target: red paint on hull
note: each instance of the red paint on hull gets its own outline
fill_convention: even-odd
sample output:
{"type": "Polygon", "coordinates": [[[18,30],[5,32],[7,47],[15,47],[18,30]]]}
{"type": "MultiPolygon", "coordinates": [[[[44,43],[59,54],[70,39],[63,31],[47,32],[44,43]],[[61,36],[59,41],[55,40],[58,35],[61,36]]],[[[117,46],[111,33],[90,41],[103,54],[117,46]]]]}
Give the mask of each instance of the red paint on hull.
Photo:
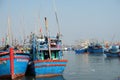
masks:
{"type": "MultiPolygon", "coordinates": [[[[14,55],[15,53],[20,54],[25,54],[23,52],[18,50],[14,50],[14,55]]],[[[5,55],[10,53],[6,51],[7,52],[0,52],[0,55],[5,55]]]]}
{"type": "Polygon", "coordinates": [[[47,62],[68,62],[68,60],[38,60],[34,61],[34,63],[47,62]]]}
{"type": "MultiPolygon", "coordinates": [[[[25,57],[19,56],[15,56],[14,59],[24,59],[28,60],[30,59],[25,57]]],[[[0,61],[9,60],[11,59],[9,58],[0,58],[0,61]]]]}
{"type": "Polygon", "coordinates": [[[39,75],[35,76],[37,78],[43,78],[50,77],[61,76],[63,74],[47,74],[43,75],[39,75]]]}
{"type": "Polygon", "coordinates": [[[6,75],[0,76],[0,80],[9,80],[7,79],[19,80],[17,78],[25,76],[25,74],[16,74],[12,77],[11,75],[6,75]]]}
{"type": "Polygon", "coordinates": [[[14,79],[14,55],[13,48],[10,48],[10,68],[11,78],[14,79]]]}
{"type": "Polygon", "coordinates": [[[35,68],[45,67],[56,66],[66,66],[66,64],[45,64],[47,65],[35,66],[35,68]]]}

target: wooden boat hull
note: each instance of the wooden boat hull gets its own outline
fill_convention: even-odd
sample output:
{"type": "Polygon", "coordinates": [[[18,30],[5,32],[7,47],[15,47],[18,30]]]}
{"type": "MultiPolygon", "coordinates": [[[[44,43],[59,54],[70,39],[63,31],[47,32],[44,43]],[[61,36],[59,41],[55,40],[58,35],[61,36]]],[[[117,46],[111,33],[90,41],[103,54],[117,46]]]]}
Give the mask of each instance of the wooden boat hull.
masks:
{"type": "Polygon", "coordinates": [[[26,71],[29,59],[29,56],[24,54],[23,52],[22,54],[18,53],[20,54],[15,54],[14,57],[13,62],[14,60],[13,64],[14,63],[13,65],[14,67],[9,66],[11,65],[10,62],[10,58],[9,54],[1,55],[0,56],[0,79],[3,78],[9,78],[13,79],[19,77],[24,76],[26,71]],[[11,76],[11,70],[15,70],[12,72],[14,72],[13,76],[12,74],[11,76]]]}
{"type": "Polygon", "coordinates": [[[50,77],[62,75],[63,72],[66,66],[67,62],[67,60],[35,60],[30,66],[30,70],[28,71],[32,72],[32,74],[36,77],[50,77]]]}

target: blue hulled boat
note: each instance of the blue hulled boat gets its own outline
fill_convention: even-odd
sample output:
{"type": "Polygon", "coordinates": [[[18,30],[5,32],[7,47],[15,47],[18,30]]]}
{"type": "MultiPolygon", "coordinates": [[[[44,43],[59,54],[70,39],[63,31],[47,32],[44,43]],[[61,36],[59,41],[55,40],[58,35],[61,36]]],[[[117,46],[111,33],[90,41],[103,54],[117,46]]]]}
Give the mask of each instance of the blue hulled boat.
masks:
{"type": "Polygon", "coordinates": [[[87,49],[86,48],[83,48],[79,49],[75,49],[75,53],[77,54],[81,54],[87,52],[87,49]]]}
{"type": "Polygon", "coordinates": [[[18,77],[24,76],[26,71],[29,59],[29,54],[28,53],[20,52],[22,51],[13,50],[13,48],[9,48],[11,49],[8,51],[0,51],[0,79],[6,78],[9,79],[7,78],[14,79],[18,77]]]}
{"type": "Polygon", "coordinates": [[[113,46],[110,46],[110,48],[105,50],[104,53],[105,56],[108,57],[120,57],[120,51],[119,46],[115,45],[111,45],[113,46]]]}
{"type": "Polygon", "coordinates": [[[56,37],[51,37],[53,38],[49,37],[50,38],[46,37],[36,38],[34,34],[33,35],[32,43],[31,56],[32,54],[31,64],[29,65],[28,72],[26,73],[30,73],[36,77],[50,77],[55,76],[62,75],[63,72],[66,66],[67,62],[67,60],[62,58],[63,54],[62,49],[62,44],[61,40],[56,37]]]}
{"type": "Polygon", "coordinates": [[[104,51],[104,49],[102,45],[98,44],[91,43],[88,47],[88,50],[86,50],[90,53],[103,53],[104,51]]]}

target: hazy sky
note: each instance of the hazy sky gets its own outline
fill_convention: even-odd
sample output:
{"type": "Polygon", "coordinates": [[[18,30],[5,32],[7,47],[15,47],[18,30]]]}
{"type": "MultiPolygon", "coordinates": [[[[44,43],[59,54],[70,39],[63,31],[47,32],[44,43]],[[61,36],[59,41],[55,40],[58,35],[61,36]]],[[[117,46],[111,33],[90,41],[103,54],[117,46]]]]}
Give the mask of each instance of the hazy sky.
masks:
{"type": "MultiPolygon", "coordinates": [[[[77,40],[84,39],[96,39],[94,38],[101,40],[114,40],[112,41],[120,40],[120,0],[55,0],[55,4],[59,21],[60,26],[60,30],[63,35],[64,44],[65,43],[73,43],[77,40]]],[[[53,4],[53,0],[0,0],[0,38],[4,37],[7,32],[8,22],[8,15],[10,18],[10,23],[12,31],[14,37],[20,38],[24,35],[29,35],[31,31],[32,32],[38,32],[40,28],[41,25],[43,32],[44,34],[45,32],[45,28],[44,17],[47,17],[48,21],[48,25],[49,29],[51,35],[56,35],[58,31],[55,15],[55,10],[53,4]]]]}

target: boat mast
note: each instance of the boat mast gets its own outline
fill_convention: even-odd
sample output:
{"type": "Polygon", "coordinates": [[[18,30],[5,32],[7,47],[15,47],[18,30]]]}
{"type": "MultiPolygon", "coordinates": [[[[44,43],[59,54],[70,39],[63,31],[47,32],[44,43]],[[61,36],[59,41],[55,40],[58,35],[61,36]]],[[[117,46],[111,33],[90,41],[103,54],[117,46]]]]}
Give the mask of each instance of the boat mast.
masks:
{"type": "MultiPolygon", "coordinates": [[[[11,30],[11,25],[10,16],[8,16],[8,28],[6,29],[8,29],[7,33],[7,37],[6,37],[8,40],[6,45],[11,45],[12,47],[13,43],[13,38],[11,30]]],[[[10,2],[9,0],[8,9],[9,11],[7,12],[10,12],[10,7],[11,9],[10,2]]]]}
{"type": "Polygon", "coordinates": [[[21,34],[21,37],[23,40],[22,44],[23,42],[23,47],[26,41],[26,37],[25,30],[24,26],[25,28],[24,20],[24,16],[22,16],[21,23],[21,32],[24,34],[21,34]],[[23,39],[22,37],[23,35],[23,39]]]}
{"type": "Polygon", "coordinates": [[[7,44],[12,45],[12,39],[11,28],[10,29],[11,25],[10,22],[11,24],[10,19],[10,17],[8,17],[8,34],[7,35],[8,39],[9,39],[7,44]]]}
{"type": "MultiPolygon", "coordinates": [[[[55,4],[55,0],[53,0],[53,5],[55,13],[56,20],[58,29],[58,34],[56,35],[62,39],[62,35],[60,31],[60,27],[58,18],[57,11],[55,4]]],[[[61,39],[61,44],[62,54],[63,52],[63,41],[61,39]]],[[[58,37],[58,39],[59,39],[59,38],[58,37]]]]}
{"type": "Polygon", "coordinates": [[[38,18],[38,24],[39,22],[38,27],[38,29],[40,33],[39,35],[41,35],[38,37],[43,38],[42,27],[40,23],[40,14],[38,18]]]}
{"type": "Polygon", "coordinates": [[[51,55],[50,44],[50,37],[48,33],[48,22],[46,16],[45,19],[46,32],[48,43],[48,47],[50,59],[51,59],[51,55]]]}
{"type": "Polygon", "coordinates": [[[55,13],[56,20],[58,28],[58,35],[60,36],[61,35],[60,30],[59,19],[58,21],[57,10],[55,4],[55,0],[53,0],[53,5],[55,13]]]}

